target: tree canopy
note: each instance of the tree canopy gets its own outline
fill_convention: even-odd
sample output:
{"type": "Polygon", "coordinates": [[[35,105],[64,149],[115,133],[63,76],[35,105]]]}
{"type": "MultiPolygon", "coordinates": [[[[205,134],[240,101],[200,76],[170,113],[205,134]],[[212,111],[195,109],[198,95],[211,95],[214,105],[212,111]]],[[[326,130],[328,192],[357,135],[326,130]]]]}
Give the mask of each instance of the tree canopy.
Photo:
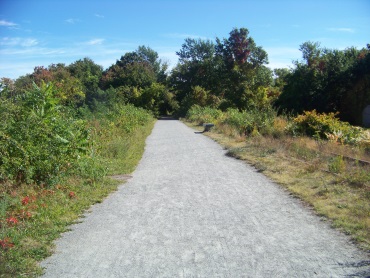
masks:
{"type": "Polygon", "coordinates": [[[16,98],[33,89],[34,83],[38,86],[52,82],[61,104],[75,107],[85,105],[94,108],[99,102],[112,103],[120,102],[133,104],[151,110],[156,114],[173,113],[184,115],[192,105],[208,106],[221,109],[235,108],[240,110],[253,109],[262,109],[273,106],[281,111],[296,113],[314,110],[325,113],[338,112],[341,119],[356,125],[362,124],[361,112],[370,102],[370,46],[360,49],[352,47],[342,50],[334,50],[321,47],[320,43],[308,41],[301,44],[302,60],[293,62],[293,68],[273,69],[267,68],[268,56],[266,51],[253,40],[247,28],[233,28],[226,38],[214,38],[216,40],[187,38],[177,52],[178,62],[169,72],[168,65],[161,60],[157,52],[148,46],[139,46],[135,51],[124,53],[116,62],[106,69],[87,57],[74,62],[67,66],[63,64],[52,64],[47,67],[41,66],[35,67],[33,72],[14,80],[1,78],[2,95],[6,94],[10,98],[16,98]]]}

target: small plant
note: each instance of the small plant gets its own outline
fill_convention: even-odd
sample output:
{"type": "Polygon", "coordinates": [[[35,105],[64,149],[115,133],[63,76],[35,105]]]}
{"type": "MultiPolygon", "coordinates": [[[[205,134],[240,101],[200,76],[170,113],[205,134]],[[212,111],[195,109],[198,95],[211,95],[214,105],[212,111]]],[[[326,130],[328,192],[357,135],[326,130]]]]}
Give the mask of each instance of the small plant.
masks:
{"type": "Polygon", "coordinates": [[[350,172],[352,173],[347,173],[345,176],[350,186],[357,187],[363,187],[367,185],[370,185],[370,172],[365,169],[357,169],[353,171],[350,172]]]}
{"type": "Polygon", "coordinates": [[[330,172],[335,173],[342,173],[345,169],[346,167],[344,159],[343,161],[343,156],[337,156],[333,158],[332,158],[329,163],[328,167],[330,172]]]}

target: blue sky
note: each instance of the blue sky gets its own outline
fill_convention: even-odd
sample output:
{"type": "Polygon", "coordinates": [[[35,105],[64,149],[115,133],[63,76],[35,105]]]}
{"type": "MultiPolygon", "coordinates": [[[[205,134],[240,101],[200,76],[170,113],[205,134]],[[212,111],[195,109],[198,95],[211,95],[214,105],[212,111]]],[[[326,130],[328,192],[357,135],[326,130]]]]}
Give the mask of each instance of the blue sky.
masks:
{"type": "Polygon", "coordinates": [[[267,51],[271,68],[292,67],[292,61],[302,58],[298,47],[304,42],[309,41],[320,42],[322,47],[341,49],[353,46],[359,48],[365,47],[370,41],[370,0],[308,0],[304,1],[294,0],[254,0],[229,0],[225,1],[195,0],[150,1],[138,0],[132,1],[88,0],[84,1],[72,0],[0,0],[0,77],[16,78],[31,72],[35,66],[47,66],[53,63],[63,63],[68,64],[88,56],[106,69],[127,52],[136,50],[139,45],[146,45],[158,52],[162,60],[168,61],[173,68],[177,61],[176,51],[180,50],[185,38],[189,37],[213,40],[217,37],[226,38],[234,27],[248,29],[252,38],[267,51]]]}

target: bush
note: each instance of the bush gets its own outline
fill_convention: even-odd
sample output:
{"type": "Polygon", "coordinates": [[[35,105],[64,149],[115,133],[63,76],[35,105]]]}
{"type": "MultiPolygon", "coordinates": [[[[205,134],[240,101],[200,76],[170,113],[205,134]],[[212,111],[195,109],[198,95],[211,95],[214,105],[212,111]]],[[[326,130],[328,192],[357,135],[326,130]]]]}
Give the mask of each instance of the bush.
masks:
{"type": "Polygon", "coordinates": [[[228,109],[223,122],[225,124],[227,124],[239,129],[240,133],[245,134],[251,134],[255,135],[259,134],[266,135],[272,135],[274,127],[274,122],[276,118],[276,112],[271,108],[258,109],[254,108],[256,109],[245,110],[241,112],[236,109],[228,109]]]}
{"type": "Polygon", "coordinates": [[[223,115],[223,111],[214,108],[206,107],[202,107],[198,105],[193,105],[189,110],[187,113],[186,118],[191,121],[196,123],[201,124],[209,122],[213,122],[214,123],[222,119],[223,115]]]}
{"type": "Polygon", "coordinates": [[[233,127],[240,131],[239,132],[244,134],[246,132],[248,125],[248,120],[249,114],[245,111],[241,112],[237,109],[232,108],[228,108],[223,123],[233,127]]]}
{"type": "Polygon", "coordinates": [[[51,84],[42,84],[41,88],[35,85],[33,89],[25,94],[22,99],[16,101],[7,99],[1,102],[0,107],[0,117],[7,120],[0,125],[0,181],[4,181],[8,180],[18,182],[55,183],[59,177],[75,164],[81,155],[85,154],[89,143],[89,131],[86,127],[86,122],[81,120],[75,120],[66,109],[59,105],[58,100],[55,96],[56,92],[51,84]]]}
{"type": "Polygon", "coordinates": [[[311,111],[305,111],[303,115],[300,115],[293,119],[293,124],[290,128],[291,133],[298,133],[316,137],[322,139],[327,139],[338,142],[343,143],[356,144],[361,140],[361,136],[364,131],[360,128],[351,126],[349,123],[340,121],[336,116],[336,113],[321,114],[316,112],[316,110],[311,111]]]}
{"type": "Polygon", "coordinates": [[[227,125],[237,130],[241,134],[249,134],[258,135],[256,134],[270,135],[274,134],[274,122],[277,116],[276,111],[268,107],[260,110],[258,109],[253,109],[241,111],[237,110],[239,109],[229,108],[225,113],[220,110],[208,107],[202,107],[198,105],[193,105],[187,114],[187,119],[191,121],[196,123],[201,124],[208,122],[218,123],[223,125],[227,125]]]}

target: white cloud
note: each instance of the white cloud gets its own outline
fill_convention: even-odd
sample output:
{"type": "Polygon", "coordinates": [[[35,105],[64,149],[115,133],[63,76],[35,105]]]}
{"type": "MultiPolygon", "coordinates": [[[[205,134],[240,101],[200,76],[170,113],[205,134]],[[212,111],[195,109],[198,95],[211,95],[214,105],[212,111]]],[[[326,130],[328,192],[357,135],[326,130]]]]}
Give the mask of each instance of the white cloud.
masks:
{"type": "Polygon", "coordinates": [[[158,54],[162,62],[167,62],[170,70],[174,68],[177,65],[178,61],[178,56],[176,55],[176,51],[170,51],[166,52],[158,52],[158,54]]]}
{"type": "Polygon", "coordinates": [[[293,66],[293,62],[294,60],[298,60],[300,59],[302,55],[298,48],[286,47],[267,47],[265,49],[268,54],[269,63],[267,66],[272,69],[277,68],[286,68],[291,67],[293,66]]]}
{"type": "Polygon", "coordinates": [[[355,31],[354,29],[350,28],[327,28],[328,31],[337,32],[341,32],[354,33],[355,31]]]}
{"type": "Polygon", "coordinates": [[[96,14],[93,16],[100,18],[104,18],[104,15],[96,14]]]}
{"type": "Polygon", "coordinates": [[[70,18],[64,21],[69,24],[74,24],[78,22],[80,22],[80,20],[78,19],[72,18],[70,18]]]}
{"type": "Polygon", "coordinates": [[[31,38],[18,38],[20,37],[12,38],[5,37],[0,39],[0,45],[7,46],[14,46],[31,47],[37,45],[38,43],[37,39],[31,38]]]}
{"type": "Polygon", "coordinates": [[[0,20],[0,26],[10,27],[14,27],[18,26],[18,24],[4,20],[0,20]]]}
{"type": "Polygon", "coordinates": [[[29,47],[34,46],[38,44],[38,41],[35,39],[30,38],[28,39],[23,39],[23,42],[20,44],[25,47],[29,47]]]}
{"type": "Polygon", "coordinates": [[[90,45],[101,45],[104,41],[104,39],[93,39],[89,41],[85,44],[90,45]]]}

